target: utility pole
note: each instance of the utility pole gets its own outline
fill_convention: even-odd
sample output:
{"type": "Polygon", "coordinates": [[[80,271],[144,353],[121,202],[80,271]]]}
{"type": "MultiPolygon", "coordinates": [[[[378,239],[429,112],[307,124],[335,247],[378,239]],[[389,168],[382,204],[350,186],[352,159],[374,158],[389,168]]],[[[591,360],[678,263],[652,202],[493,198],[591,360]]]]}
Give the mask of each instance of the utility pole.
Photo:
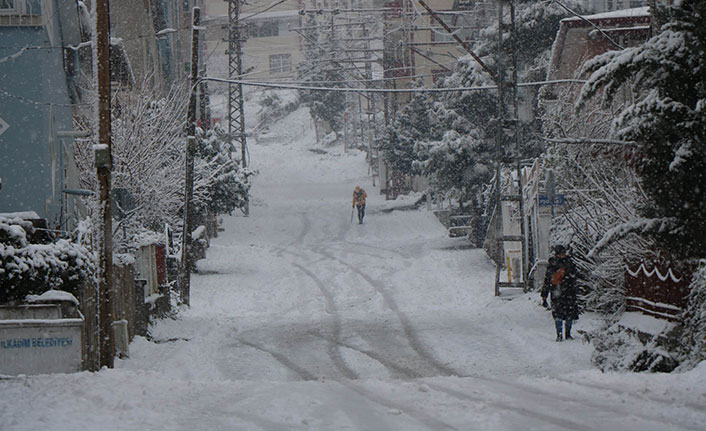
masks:
{"type": "Polygon", "coordinates": [[[97,87],[98,93],[98,144],[95,149],[95,162],[99,187],[100,209],[102,225],[100,231],[100,251],[98,273],[98,309],[99,323],[98,327],[99,349],[99,362],[101,367],[114,368],[114,340],[112,332],[113,307],[112,300],[113,296],[112,257],[112,226],[111,199],[110,195],[112,162],[111,145],[111,95],[110,72],[110,27],[109,0],[96,0],[95,6],[96,28],[96,35],[95,46],[97,87]]]}
{"type": "MultiPolygon", "coordinates": [[[[231,83],[228,84],[228,134],[229,138],[232,143],[240,144],[241,152],[241,164],[243,169],[247,168],[247,151],[243,94],[243,87],[241,83],[231,83]]],[[[229,76],[229,80],[240,80],[242,73],[242,40],[239,21],[240,9],[240,0],[229,0],[229,42],[228,46],[229,76]]],[[[245,216],[249,216],[249,197],[246,201],[243,211],[245,216]]]]}
{"type": "Polygon", "coordinates": [[[513,0],[506,0],[497,2],[498,28],[498,41],[496,81],[498,88],[498,108],[496,128],[496,182],[495,186],[496,222],[495,228],[497,249],[495,296],[501,296],[504,289],[521,289],[526,292],[528,285],[528,251],[525,226],[519,122],[519,108],[517,84],[518,76],[516,37],[515,9],[513,0]],[[504,216],[514,204],[519,213],[519,235],[514,232],[505,232],[504,216]],[[520,244],[521,262],[518,268],[514,268],[505,251],[505,247],[507,242],[520,244]],[[503,193],[503,167],[516,169],[514,183],[510,183],[508,193],[503,193]],[[506,282],[500,281],[500,272],[504,263],[508,268],[508,275],[512,271],[513,277],[506,282]]]}
{"type": "Polygon", "coordinates": [[[497,2],[498,40],[495,71],[483,62],[471,49],[468,44],[459,38],[452,30],[423,0],[419,0],[420,5],[455,39],[492,78],[497,86],[497,116],[495,120],[496,136],[495,160],[496,164],[494,197],[495,205],[494,217],[495,217],[496,262],[495,295],[500,297],[505,289],[521,289],[526,292],[528,286],[528,248],[524,212],[519,121],[519,106],[517,84],[518,74],[515,13],[514,0],[501,0],[497,2]],[[505,243],[520,243],[521,262],[519,274],[514,279],[520,281],[500,281],[502,267],[513,263],[506,261],[505,243]],[[515,204],[519,214],[519,235],[504,232],[504,212],[515,204]],[[516,168],[516,184],[510,184],[509,193],[503,193],[503,169],[506,165],[516,168]]]}
{"type": "Polygon", "coordinates": [[[190,88],[190,96],[187,117],[187,133],[185,175],[185,197],[182,245],[181,302],[186,305],[190,305],[190,275],[192,268],[192,227],[194,215],[193,210],[193,173],[195,150],[196,112],[197,104],[196,90],[198,79],[199,43],[200,8],[194,6],[192,20],[192,50],[190,88]]]}

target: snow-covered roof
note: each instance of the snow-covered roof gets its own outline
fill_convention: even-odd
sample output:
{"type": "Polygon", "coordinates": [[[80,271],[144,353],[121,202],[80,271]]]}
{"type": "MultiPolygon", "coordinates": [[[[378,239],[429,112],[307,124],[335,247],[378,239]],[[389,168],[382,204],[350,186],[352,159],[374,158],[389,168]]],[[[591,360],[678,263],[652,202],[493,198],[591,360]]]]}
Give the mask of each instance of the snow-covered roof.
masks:
{"type": "Polygon", "coordinates": [[[38,219],[40,218],[38,214],[36,212],[32,211],[25,211],[23,212],[1,213],[0,212],[0,217],[10,218],[31,219],[38,219]]]}
{"type": "Polygon", "coordinates": [[[627,9],[607,12],[591,15],[586,15],[579,17],[575,16],[562,19],[562,22],[582,21],[585,19],[591,21],[601,20],[605,19],[624,18],[647,16],[650,16],[649,7],[641,7],[637,8],[627,9]]]}

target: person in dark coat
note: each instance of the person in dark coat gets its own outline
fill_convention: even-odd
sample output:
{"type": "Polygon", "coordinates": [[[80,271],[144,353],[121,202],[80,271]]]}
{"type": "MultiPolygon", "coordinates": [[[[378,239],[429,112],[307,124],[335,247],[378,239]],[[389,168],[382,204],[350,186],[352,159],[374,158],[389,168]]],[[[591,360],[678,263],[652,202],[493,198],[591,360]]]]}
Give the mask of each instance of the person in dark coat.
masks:
{"type": "Polygon", "coordinates": [[[576,282],[577,274],[576,268],[570,257],[567,256],[565,247],[557,244],[554,248],[555,257],[550,257],[545,278],[541,293],[543,304],[547,308],[547,296],[551,297],[551,305],[552,315],[555,321],[556,330],[557,336],[556,341],[561,342],[564,338],[567,340],[572,340],[571,330],[573,321],[578,319],[577,288],[576,282]]]}

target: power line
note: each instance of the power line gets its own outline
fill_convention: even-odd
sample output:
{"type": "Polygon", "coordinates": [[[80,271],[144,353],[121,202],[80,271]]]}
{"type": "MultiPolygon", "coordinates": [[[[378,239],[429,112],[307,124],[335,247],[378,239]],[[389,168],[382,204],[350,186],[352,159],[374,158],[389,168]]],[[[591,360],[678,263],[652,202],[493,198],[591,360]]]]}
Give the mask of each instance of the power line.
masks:
{"type": "MultiPolygon", "coordinates": [[[[202,77],[201,80],[214,82],[239,84],[247,86],[286,89],[291,89],[311,91],[356,92],[362,91],[376,93],[437,93],[467,91],[477,91],[494,90],[499,87],[494,85],[467,87],[427,88],[394,89],[356,88],[329,87],[296,85],[287,83],[274,83],[212,77],[202,77]]],[[[565,84],[582,84],[586,82],[585,80],[571,79],[561,79],[557,80],[538,81],[523,83],[518,83],[516,87],[534,87],[546,85],[565,84]]]]}

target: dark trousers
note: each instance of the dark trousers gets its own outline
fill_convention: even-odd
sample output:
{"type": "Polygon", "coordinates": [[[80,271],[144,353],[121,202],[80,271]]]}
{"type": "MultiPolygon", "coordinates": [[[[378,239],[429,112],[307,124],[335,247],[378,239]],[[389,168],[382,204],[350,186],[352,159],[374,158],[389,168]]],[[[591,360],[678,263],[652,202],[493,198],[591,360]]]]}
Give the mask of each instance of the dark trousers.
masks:
{"type": "Polygon", "coordinates": [[[358,215],[359,224],[361,224],[363,223],[363,219],[365,215],[365,205],[357,205],[358,215]]]}
{"type": "Polygon", "coordinates": [[[555,319],[555,323],[557,335],[560,336],[562,335],[562,326],[564,326],[566,336],[571,336],[572,322],[572,320],[569,320],[555,319]]]}

